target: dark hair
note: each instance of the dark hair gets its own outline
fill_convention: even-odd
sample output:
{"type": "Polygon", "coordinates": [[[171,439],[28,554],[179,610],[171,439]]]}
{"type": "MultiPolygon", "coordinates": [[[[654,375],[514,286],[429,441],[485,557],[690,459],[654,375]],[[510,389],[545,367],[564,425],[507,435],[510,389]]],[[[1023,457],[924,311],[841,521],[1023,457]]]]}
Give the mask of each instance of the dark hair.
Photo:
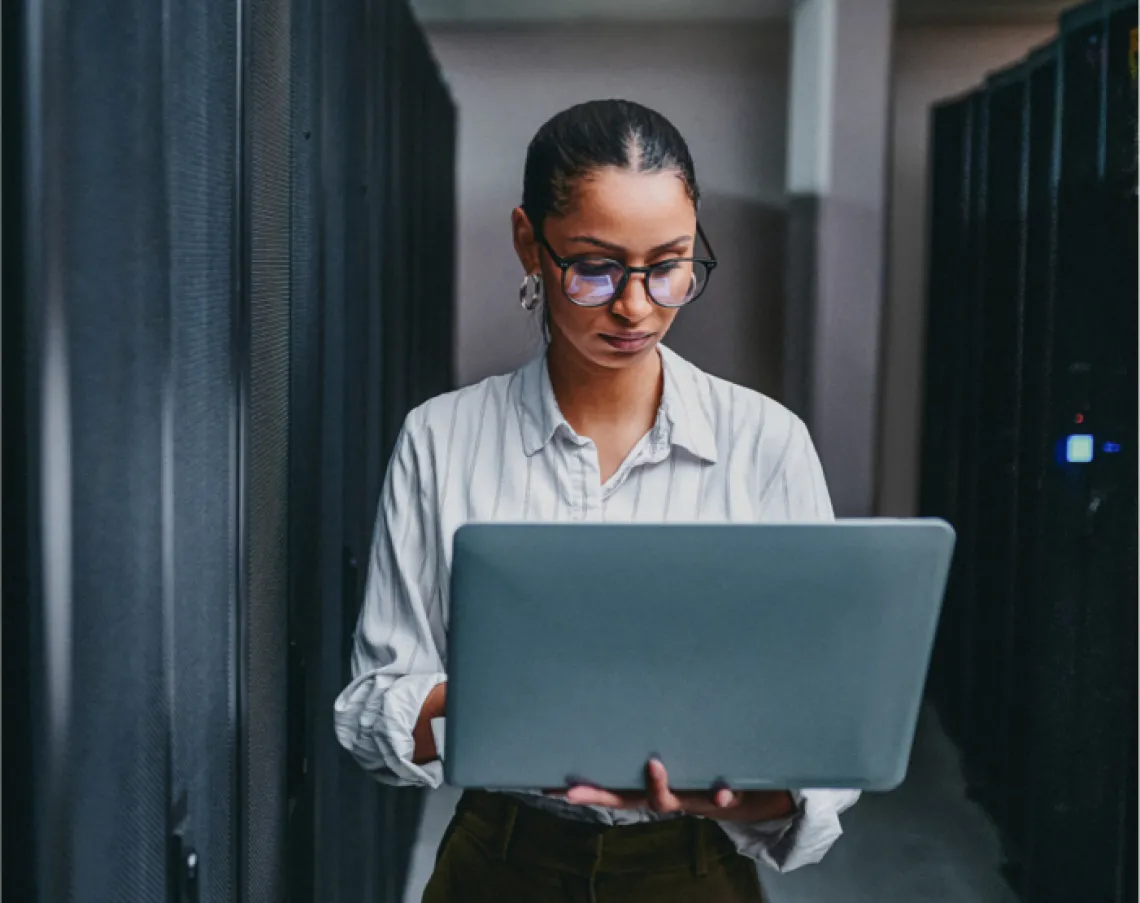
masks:
{"type": "Polygon", "coordinates": [[[534,229],[539,232],[546,217],[567,213],[575,182],[598,168],[610,166],[646,173],[676,171],[695,207],[699,204],[699,193],[692,159],[684,138],[664,116],[639,104],[623,100],[598,100],[576,105],[556,115],[541,127],[529,145],[525,165],[522,207],[534,229]]]}

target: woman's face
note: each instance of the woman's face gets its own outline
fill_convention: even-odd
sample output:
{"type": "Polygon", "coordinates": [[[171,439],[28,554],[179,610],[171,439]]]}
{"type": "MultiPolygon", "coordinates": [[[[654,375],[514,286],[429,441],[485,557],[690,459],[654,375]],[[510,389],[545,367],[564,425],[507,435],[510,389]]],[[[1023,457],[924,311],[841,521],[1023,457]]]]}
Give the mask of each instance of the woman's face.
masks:
{"type": "MultiPolygon", "coordinates": [[[[578,182],[567,214],[546,219],[542,228],[548,245],[563,259],[607,257],[630,266],[646,266],[672,258],[693,256],[696,224],[695,208],[676,172],[640,173],[606,166],[578,182]]],[[[608,368],[632,367],[645,359],[668,332],[678,311],[660,307],[647,297],[643,274],[632,274],[622,294],[606,307],[584,308],[573,304],[562,291],[562,271],[535,239],[522,211],[516,211],[514,219],[516,249],[527,273],[542,272],[551,327],[551,343],[593,365],[608,368]]]]}

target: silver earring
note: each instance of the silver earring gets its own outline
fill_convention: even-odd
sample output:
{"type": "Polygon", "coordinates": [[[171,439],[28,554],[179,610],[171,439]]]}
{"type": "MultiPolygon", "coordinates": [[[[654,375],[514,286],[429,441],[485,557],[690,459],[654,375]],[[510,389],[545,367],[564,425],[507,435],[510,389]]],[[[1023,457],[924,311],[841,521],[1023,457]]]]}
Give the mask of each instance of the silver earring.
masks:
{"type": "Polygon", "coordinates": [[[529,274],[522,282],[519,292],[520,304],[526,311],[531,311],[544,301],[544,286],[541,274],[529,274]]]}

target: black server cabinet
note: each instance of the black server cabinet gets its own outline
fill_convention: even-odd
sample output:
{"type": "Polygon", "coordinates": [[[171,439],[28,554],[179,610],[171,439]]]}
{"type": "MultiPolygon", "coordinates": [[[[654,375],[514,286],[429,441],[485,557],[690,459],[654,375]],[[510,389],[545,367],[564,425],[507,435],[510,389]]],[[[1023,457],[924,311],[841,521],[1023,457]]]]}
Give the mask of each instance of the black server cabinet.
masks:
{"type": "MultiPolygon", "coordinates": [[[[416,224],[431,214],[426,208],[433,185],[453,183],[454,152],[426,159],[421,150],[441,142],[421,99],[427,92],[448,95],[417,24],[405,4],[386,0],[355,0],[345,3],[320,5],[314,31],[320,35],[320,70],[315,76],[314,153],[319,171],[314,220],[317,233],[321,394],[319,608],[307,618],[314,631],[299,643],[308,697],[308,766],[299,779],[298,799],[312,798],[312,824],[299,815],[292,834],[313,856],[298,863],[294,898],[327,901],[395,901],[401,899],[424,796],[417,790],[384,786],[369,778],[336,743],[331,728],[333,700],[349,681],[349,653],[364,592],[378,501],[389,455],[408,411],[428,396],[412,383],[416,369],[433,366],[417,339],[417,317],[437,317],[449,331],[453,316],[450,292],[430,294],[420,288],[437,273],[450,274],[453,262],[450,233],[427,240],[416,224]]],[[[455,118],[448,101],[446,127],[455,118]]],[[[450,379],[429,394],[451,388],[450,379]]],[[[449,374],[451,348],[443,365],[449,374]]]]}
{"type": "Polygon", "coordinates": [[[170,0],[96,9],[58,2],[8,4],[5,16],[4,185],[20,199],[5,198],[5,486],[21,488],[5,512],[5,726],[19,728],[5,742],[6,797],[4,898],[32,901],[389,901],[401,896],[421,795],[380,787],[339,748],[332,729],[332,702],[348,680],[348,652],[363,589],[375,507],[394,429],[413,404],[451,384],[388,383],[389,351],[406,373],[450,373],[450,349],[427,345],[408,324],[418,315],[451,335],[452,199],[432,195],[454,186],[454,109],[410,12],[395,0],[323,4],[311,0],[170,0]],[[413,296],[407,257],[427,274],[413,296]],[[385,193],[396,183],[406,192],[397,209],[385,193]],[[408,54],[401,79],[394,78],[396,52],[408,54]],[[428,218],[439,218],[444,233],[427,236],[428,218]]]}
{"type": "Polygon", "coordinates": [[[248,903],[274,903],[283,897],[286,832],[288,723],[287,694],[290,494],[289,490],[290,422],[296,406],[291,395],[292,244],[291,240],[292,62],[291,3],[287,0],[248,0],[243,19],[246,64],[242,98],[243,174],[241,240],[244,323],[239,324],[239,391],[244,410],[241,441],[242,472],[241,511],[243,526],[239,556],[244,607],[239,640],[240,706],[244,716],[239,746],[241,827],[239,881],[248,903]]]}
{"type": "Polygon", "coordinates": [[[308,26],[318,43],[311,88],[314,179],[318,186],[312,215],[317,257],[318,322],[314,323],[320,390],[319,485],[318,524],[318,593],[299,604],[309,604],[311,632],[300,636],[307,695],[308,757],[300,796],[312,795],[311,821],[299,816],[292,828],[299,844],[308,844],[294,871],[299,873],[290,899],[352,902],[393,899],[384,886],[391,865],[382,852],[385,827],[383,788],[367,777],[338,745],[331,727],[333,701],[349,680],[349,653],[367,567],[372,496],[365,479],[368,458],[380,454],[375,445],[378,383],[375,325],[382,301],[374,275],[384,249],[371,224],[384,199],[376,184],[371,129],[385,114],[385,101],[375,95],[375,81],[384,79],[386,46],[374,43],[387,3],[352,2],[310,5],[308,26]]]}
{"type": "Polygon", "coordinates": [[[991,78],[981,96],[986,126],[984,142],[978,149],[980,176],[976,255],[978,275],[976,332],[969,338],[978,367],[971,420],[975,427],[970,455],[973,459],[972,522],[967,522],[966,565],[974,576],[969,588],[970,633],[968,722],[963,737],[964,765],[973,790],[994,811],[1002,806],[1001,750],[1005,747],[1008,708],[1014,697],[1006,674],[1014,635],[1013,610],[1017,451],[1019,421],[1022,308],[1022,235],[1021,222],[1024,71],[1019,67],[991,78]]]}
{"type": "Polygon", "coordinates": [[[326,900],[335,903],[380,900],[383,864],[379,853],[382,818],[379,788],[351,761],[337,743],[331,727],[333,701],[348,681],[348,656],[362,582],[362,562],[367,550],[359,545],[359,462],[365,456],[363,394],[369,376],[362,363],[367,335],[361,335],[359,319],[375,302],[368,292],[368,218],[367,127],[371,117],[370,97],[365,93],[368,75],[368,6],[362,2],[306,5],[308,19],[298,27],[307,28],[317,46],[309,58],[313,71],[304,86],[309,92],[312,178],[316,184],[310,216],[315,247],[317,322],[313,324],[314,354],[319,387],[319,479],[316,527],[307,539],[318,557],[315,595],[297,603],[310,609],[305,623],[312,629],[298,637],[305,678],[307,735],[306,761],[297,798],[312,798],[310,819],[296,809],[290,837],[301,852],[292,869],[290,900],[326,900]]]}
{"type": "Polygon", "coordinates": [[[1105,260],[1104,349],[1105,378],[1098,393],[1104,431],[1102,450],[1110,443],[1129,452],[1099,462],[1098,491],[1113,497],[1103,512],[1102,540],[1115,536],[1094,567],[1105,566],[1114,597],[1114,633],[1103,651],[1109,685],[1110,727],[1104,738],[1110,757],[1108,781],[1116,786],[1115,811],[1106,814],[1106,844],[1114,845],[1113,892],[1117,901],[1137,900],[1137,695],[1136,676],[1137,598],[1137,412],[1140,406],[1136,352],[1138,331],[1137,90],[1138,17],[1135,3],[1115,3],[1107,20],[1105,76],[1104,238],[1102,252],[1105,260]]]}
{"type": "Polygon", "coordinates": [[[23,472],[15,483],[24,489],[24,584],[5,598],[5,641],[21,648],[26,672],[21,708],[31,721],[4,753],[21,743],[23,766],[8,786],[25,786],[31,805],[23,821],[31,847],[5,871],[5,898],[32,900],[230,899],[235,887],[237,713],[236,444],[233,337],[237,319],[237,9],[230,3],[171,3],[163,7],[145,3],[97,9],[55,2],[6,6],[5,41],[17,45],[22,94],[16,107],[5,106],[5,136],[20,159],[20,218],[6,222],[5,277],[18,277],[4,309],[20,314],[21,406],[5,409],[5,434],[22,442],[23,472]],[[8,262],[25,261],[21,272],[9,274],[8,262]],[[19,889],[8,883],[19,868],[19,889]]]}
{"type": "MultiPolygon", "coordinates": [[[[1114,899],[1126,769],[1121,768],[1135,720],[1135,528],[1136,317],[1135,244],[1127,245],[1113,231],[1128,230],[1126,209],[1135,220],[1135,195],[1107,178],[1108,135],[1121,133],[1116,124],[1124,105],[1109,110],[1109,74],[1128,70],[1111,62],[1118,54],[1126,59],[1127,44],[1112,47],[1106,4],[1094,4],[1064,17],[1059,49],[1055,302],[1046,450],[1052,452],[1043,479],[1042,583],[1032,722],[1033,779],[1025,893],[1030,900],[1061,900],[1078,893],[1092,899],[1114,899]],[[1075,818],[1083,828],[1074,834],[1067,827],[1075,818]]],[[[1123,12],[1135,23],[1135,5],[1123,12]]]]}
{"type": "MultiPolygon", "coordinates": [[[[936,106],[931,117],[931,141],[930,244],[922,460],[921,511],[957,523],[961,430],[965,412],[962,381],[958,378],[964,363],[967,306],[962,301],[967,286],[963,264],[969,244],[970,224],[971,135],[974,109],[968,97],[936,106]]],[[[959,651],[966,642],[965,620],[960,605],[960,558],[955,558],[932,659],[929,693],[936,699],[948,731],[959,736],[964,716],[957,684],[959,651]]]]}
{"type": "Polygon", "coordinates": [[[236,890],[240,809],[236,799],[238,733],[236,729],[239,593],[236,568],[238,478],[236,457],[239,414],[236,404],[233,336],[239,319],[238,198],[236,189],[240,168],[234,152],[238,144],[237,64],[240,41],[238,19],[230,3],[181,0],[167,3],[164,76],[170,307],[169,518],[170,572],[169,634],[171,643],[171,848],[168,869],[174,893],[195,893],[203,900],[231,900],[236,890]]]}
{"type": "Polygon", "coordinates": [[[25,145],[31,117],[23,118],[31,95],[27,87],[29,49],[25,43],[26,12],[20,4],[6,4],[0,14],[0,72],[2,96],[0,187],[4,199],[0,212],[3,266],[0,270],[0,289],[4,296],[0,359],[3,398],[3,563],[2,714],[5,739],[2,758],[3,804],[3,885],[0,892],[5,899],[32,899],[34,895],[36,852],[32,786],[28,779],[36,761],[30,737],[35,723],[31,688],[34,663],[31,639],[33,614],[29,604],[36,575],[30,561],[38,556],[33,513],[39,509],[37,494],[38,475],[30,436],[36,424],[30,415],[34,407],[30,389],[34,376],[29,343],[34,337],[29,324],[30,313],[19,299],[27,297],[32,270],[26,257],[31,245],[24,240],[27,202],[31,199],[30,156],[25,145]]]}
{"type": "Polygon", "coordinates": [[[1033,701],[1031,690],[1036,649],[1034,642],[1044,586],[1040,567],[1044,518],[1042,494],[1045,474],[1052,461],[1047,420],[1049,405],[1049,376],[1052,364],[1054,250],[1056,241],[1054,194],[1057,137],[1056,120],[1057,47],[1050,45],[1035,52],[1027,62],[1024,119],[1026,141],[1023,254],[1023,319],[1021,370],[1020,437],[1018,453],[1013,643],[1007,654],[1012,697],[1006,715],[1008,720],[1003,753],[1002,781],[1006,800],[1000,826],[1005,844],[1007,874],[1013,887],[1023,883],[1027,836],[1030,829],[1029,765],[1035,753],[1029,732],[1033,701]]]}
{"type": "MultiPolygon", "coordinates": [[[[942,302],[956,309],[945,314],[955,325],[946,340],[954,342],[953,369],[941,377],[955,383],[952,427],[946,438],[951,446],[952,479],[947,485],[947,507],[959,536],[946,599],[946,622],[939,664],[946,670],[944,714],[949,734],[967,750],[964,763],[969,781],[975,786],[981,782],[969,742],[979,688],[978,604],[978,524],[982,514],[978,489],[984,438],[978,413],[984,394],[982,375],[982,338],[985,325],[983,295],[984,291],[987,188],[987,137],[990,127],[988,102],[984,93],[975,93],[966,100],[968,115],[964,154],[965,177],[960,257],[947,263],[959,270],[942,302]]],[[[931,342],[941,340],[932,334],[931,342]]]]}
{"type": "Polygon", "coordinates": [[[314,784],[308,777],[315,759],[314,750],[324,732],[309,706],[317,658],[309,652],[321,630],[321,608],[313,603],[321,597],[321,453],[322,419],[320,250],[318,213],[320,159],[315,136],[318,131],[321,36],[317,0],[294,0],[290,18],[291,47],[290,220],[290,401],[291,405],[288,474],[289,497],[288,548],[289,564],[286,679],[287,743],[285,754],[286,837],[284,878],[289,900],[312,899],[315,879],[316,797],[314,784]]]}
{"type": "Polygon", "coordinates": [[[29,36],[39,35],[33,58],[36,126],[28,231],[32,268],[34,375],[40,441],[33,455],[40,467],[39,658],[39,741],[33,770],[40,790],[39,889],[53,899],[162,899],[166,893],[170,691],[164,607],[171,605],[163,459],[168,450],[165,383],[169,363],[168,242],[165,202],[162,90],[163,36],[161,9],[141,0],[109,9],[48,3],[29,10],[29,36]]]}
{"type": "Polygon", "coordinates": [[[1136,897],[1136,547],[1137,511],[1136,3],[1103,0],[1062,16],[1059,38],[969,97],[936,107],[933,118],[931,270],[922,504],[925,513],[946,516],[959,528],[960,540],[933,664],[931,691],[961,752],[969,784],[1000,828],[1009,879],[1028,903],[1077,899],[1122,902],[1136,897]]]}

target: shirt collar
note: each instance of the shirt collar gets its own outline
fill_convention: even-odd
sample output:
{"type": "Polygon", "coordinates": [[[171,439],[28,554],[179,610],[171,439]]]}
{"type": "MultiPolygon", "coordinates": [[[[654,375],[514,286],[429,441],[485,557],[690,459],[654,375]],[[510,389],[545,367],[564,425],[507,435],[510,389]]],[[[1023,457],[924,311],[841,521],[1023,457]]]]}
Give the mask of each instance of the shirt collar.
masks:
{"type": "MultiPolygon", "coordinates": [[[[708,414],[706,401],[696,368],[663,345],[659,345],[664,373],[664,389],[657,419],[651,434],[651,441],[662,446],[676,446],[709,463],[717,461],[717,447],[715,433],[708,414]]],[[[523,367],[518,374],[517,404],[519,408],[524,452],[530,457],[543,449],[560,429],[572,438],[576,436],[559,409],[549,376],[545,352],[523,367]]]]}

